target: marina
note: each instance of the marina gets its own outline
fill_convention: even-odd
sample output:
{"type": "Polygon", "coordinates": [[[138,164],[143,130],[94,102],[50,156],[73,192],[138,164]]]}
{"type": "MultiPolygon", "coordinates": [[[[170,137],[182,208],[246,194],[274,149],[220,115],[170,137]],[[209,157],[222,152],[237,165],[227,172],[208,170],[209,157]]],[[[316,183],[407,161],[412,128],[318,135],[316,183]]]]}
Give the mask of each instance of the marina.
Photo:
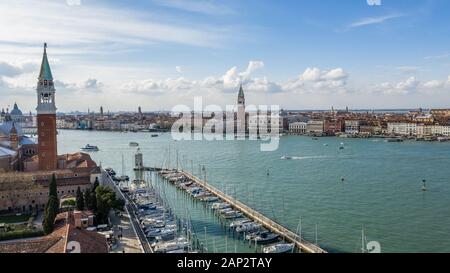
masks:
{"type": "MultiPolygon", "coordinates": [[[[301,219],[302,237],[311,242],[316,242],[329,252],[361,252],[361,230],[363,226],[369,241],[379,241],[383,252],[442,252],[450,249],[450,241],[446,234],[450,219],[446,217],[433,217],[433,215],[447,215],[446,209],[450,192],[447,167],[450,162],[450,145],[446,143],[436,143],[409,141],[394,143],[366,139],[321,138],[317,140],[299,136],[286,136],[281,138],[279,151],[260,154],[259,142],[245,141],[218,142],[198,141],[176,142],[171,140],[170,134],[162,134],[157,138],[150,138],[144,133],[130,134],[125,142],[121,133],[60,130],[59,137],[64,141],[58,148],[63,152],[86,145],[86,138],[102,146],[101,151],[92,154],[93,159],[105,166],[110,166],[117,170],[122,170],[122,154],[125,162],[125,175],[130,177],[130,184],[134,177],[134,156],[137,149],[128,145],[130,141],[138,142],[147,166],[154,166],[175,169],[178,154],[179,169],[186,170],[203,180],[205,176],[208,183],[295,232],[301,219]],[[406,157],[416,158],[412,161],[401,161],[406,157]],[[282,156],[289,156],[293,160],[282,160],[282,156]],[[426,192],[421,189],[426,178],[426,192]],[[346,149],[339,150],[341,143],[345,144],[346,149]],[[415,234],[423,234],[420,238],[415,234]]],[[[224,252],[234,252],[235,240],[231,234],[224,235],[229,227],[224,227],[223,220],[190,196],[178,190],[169,183],[161,183],[162,177],[152,176],[151,183],[167,196],[167,201],[175,213],[185,216],[186,208],[192,220],[192,225],[198,234],[203,233],[206,226],[208,248],[224,252]]],[[[238,252],[255,252],[239,239],[236,243],[238,252]]],[[[205,241],[203,234],[198,240],[205,241]]],[[[118,178],[123,174],[118,171],[118,178]]]]}
{"type": "Polygon", "coordinates": [[[213,197],[222,201],[213,203],[210,207],[221,217],[227,220],[246,217],[248,217],[240,222],[233,222],[228,225],[238,233],[243,234],[243,238],[251,242],[255,242],[255,245],[268,243],[277,241],[279,237],[293,243],[301,252],[316,253],[323,253],[327,252],[318,246],[304,240],[300,236],[237,200],[225,194],[216,188],[201,180],[189,173],[184,171],[170,170],[161,170],[159,173],[163,178],[171,183],[179,189],[183,190],[192,196],[196,200],[208,203],[210,201],[209,197],[213,197]]]}

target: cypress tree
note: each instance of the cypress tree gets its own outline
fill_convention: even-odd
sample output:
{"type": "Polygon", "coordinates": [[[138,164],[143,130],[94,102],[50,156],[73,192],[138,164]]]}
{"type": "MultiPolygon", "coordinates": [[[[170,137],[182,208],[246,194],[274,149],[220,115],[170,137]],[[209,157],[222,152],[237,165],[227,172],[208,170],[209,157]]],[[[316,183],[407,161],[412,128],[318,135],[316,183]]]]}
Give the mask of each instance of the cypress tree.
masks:
{"type": "Polygon", "coordinates": [[[84,194],[84,202],[85,206],[88,210],[92,210],[93,209],[92,206],[92,196],[91,191],[87,189],[86,191],[85,189],[83,196],[84,194]]]}
{"type": "Polygon", "coordinates": [[[80,187],[77,188],[76,199],[76,206],[77,210],[82,211],[83,211],[85,206],[83,194],[81,191],[80,187]]]}
{"type": "Polygon", "coordinates": [[[96,177],[92,190],[91,195],[91,209],[95,214],[97,211],[97,203],[98,205],[97,198],[96,190],[99,186],[99,184],[98,177],[96,177]]]}
{"type": "Polygon", "coordinates": [[[57,208],[56,207],[57,201],[54,196],[50,196],[46,205],[45,208],[43,223],[43,229],[45,234],[49,234],[53,231],[53,227],[57,212],[57,208]]]}
{"type": "Polygon", "coordinates": [[[58,198],[57,189],[56,174],[54,173],[53,172],[52,177],[49,187],[49,201],[51,196],[55,197],[52,199],[54,203],[57,212],[59,209],[59,202],[58,198]]]}

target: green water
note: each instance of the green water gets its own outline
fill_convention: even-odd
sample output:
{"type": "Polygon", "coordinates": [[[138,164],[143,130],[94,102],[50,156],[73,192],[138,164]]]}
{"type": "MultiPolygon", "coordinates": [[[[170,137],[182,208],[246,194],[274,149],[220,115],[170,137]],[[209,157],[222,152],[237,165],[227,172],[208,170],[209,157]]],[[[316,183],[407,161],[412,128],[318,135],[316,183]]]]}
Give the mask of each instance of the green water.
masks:
{"type": "MultiPolygon", "coordinates": [[[[272,152],[260,152],[260,141],[172,141],[168,133],[154,139],[147,133],[130,133],[67,131],[59,131],[59,153],[74,152],[86,144],[98,145],[101,151],[90,155],[105,167],[110,166],[122,173],[122,154],[125,159],[125,172],[130,175],[136,148],[129,147],[129,141],[139,142],[146,166],[168,166],[170,159],[171,167],[176,167],[177,150],[179,167],[199,173],[199,164],[206,167],[206,180],[295,231],[301,217],[303,237],[315,242],[316,227],[318,244],[330,251],[361,252],[361,230],[364,229],[368,241],[379,241],[382,252],[450,252],[450,143],[434,143],[416,142],[388,143],[371,139],[353,139],[323,138],[316,140],[306,137],[289,136],[281,138],[279,150],[272,152]],[[422,192],[422,178],[427,180],[427,192],[422,192]],[[282,155],[293,156],[294,160],[281,160],[282,155]],[[345,142],[345,150],[339,150],[340,142],[345,142]]],[[[167,186],[165,193],[172,204],[183,214],[188,210],[200,238],[204,238],[203,229],[207,226],[207,241],[210,250],[215,240],[217,250],[223,252],[225,248],[225,236],[219,220],[199,204],[187,201],[190,199],[167,186]]],[[[234,251],[234,240],[228,237],[227,242],[229,253],[234,251]]],[[[255,251],[245,246],[237,245],[238,251],[255,251]]]]}

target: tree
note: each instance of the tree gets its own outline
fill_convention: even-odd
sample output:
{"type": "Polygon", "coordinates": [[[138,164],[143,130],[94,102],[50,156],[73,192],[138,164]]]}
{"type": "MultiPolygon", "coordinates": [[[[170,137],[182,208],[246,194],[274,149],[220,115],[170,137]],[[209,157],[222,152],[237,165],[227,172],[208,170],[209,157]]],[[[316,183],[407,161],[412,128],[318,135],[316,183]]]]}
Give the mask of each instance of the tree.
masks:
{"type": "Polygon", "coordinates": [[[94,184],[92,188],[91,197],[91,209],[95,214],[97,211],[97,203],[96,190],[99,186],[99,184],[98,177],[96,177],[94,184]]]}
{"type": "Polygon", "coordinates": [[[50,196],[47,203],[45,207],[43,223],[43,229],[45,234],[49,234],[53,231],[53,227],[57,212],[57,206],[56,208],[57,201],[54,196],[50,196]]]}
{"type": "Polygon", "coordinates": [[[84,192],[84,201],[85,207],[89,210],[93,210],[92,203],[92,196],[93,196],[91,191],[90,189],[86,189],[84,192]]]}
{"type": "Polygon", "coordinates": [[[106,223],[108,218],[109,211],[113,208],[117,207],[118,203],[114,190],[109,187],[105,186],[97,186],[96,190],[97,212],[96,213],[97,220],[102,223],[106,223]]]}
{"type": "Polygon", "coordinates": [[[53,202],[55,202],[55,207],[57,212],[59,209],[59,202],[58,198],[57,189],[56,175],[57,174],[53,173],[51,181],[49,187],[49,201],[51,196],[53,196],[54,197],[53,202]]]}
{"type": "Polygon", "coordinates": [[[77,210],[82,211],[83,211],[85,206],[83,194],[81,191],[80,187],[77,188],[76,197],[76,206],[77,210]]]}

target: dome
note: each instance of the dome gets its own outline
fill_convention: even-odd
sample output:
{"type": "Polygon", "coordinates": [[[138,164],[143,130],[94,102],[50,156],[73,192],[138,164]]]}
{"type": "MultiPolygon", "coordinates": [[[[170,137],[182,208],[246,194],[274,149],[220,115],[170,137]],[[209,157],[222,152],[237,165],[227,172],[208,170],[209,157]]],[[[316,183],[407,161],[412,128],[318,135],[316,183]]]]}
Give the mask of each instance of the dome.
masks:
{"type": "Polygon", "coordinates": [[[11,116],[22,116],[22,112],[18,107],[16,102],[14,105],[14,106],[13,110],[10,113],[11,116]]]}

